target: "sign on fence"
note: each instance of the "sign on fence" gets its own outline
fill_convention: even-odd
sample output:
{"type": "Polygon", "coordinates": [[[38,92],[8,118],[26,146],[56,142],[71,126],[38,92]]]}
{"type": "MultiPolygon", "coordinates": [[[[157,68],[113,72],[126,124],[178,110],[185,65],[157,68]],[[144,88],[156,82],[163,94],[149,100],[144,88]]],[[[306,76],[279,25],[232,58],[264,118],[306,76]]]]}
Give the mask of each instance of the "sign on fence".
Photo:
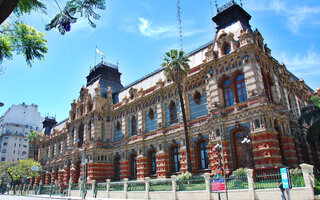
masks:
{"type": "Polygon", "coordinates": [[[31,166],[31,170],[34,171],[39,171],[39,166],[31,166]]]}
{"type": "Polygon", "coordinates": [[[219,179],[212,179],[211,182],[211,191],[214,192],[224,191],[226,190],[225,179],[223,178],[219,179]]]}
{"type": "Polygon", "coordinates": [[[287,189],[291,188],[290,189],[292,188],[291,183],[289,172],[288,168],[280,168],[281,176],[282,180],[283,188],[287,189]]]}

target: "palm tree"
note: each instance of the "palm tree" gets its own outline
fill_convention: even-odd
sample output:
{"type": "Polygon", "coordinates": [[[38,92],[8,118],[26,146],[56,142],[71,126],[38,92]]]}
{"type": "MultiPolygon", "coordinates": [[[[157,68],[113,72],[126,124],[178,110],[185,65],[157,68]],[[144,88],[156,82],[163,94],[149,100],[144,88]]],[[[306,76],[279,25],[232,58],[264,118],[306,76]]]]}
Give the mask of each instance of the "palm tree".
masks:
{"type": "Polygon", "coordinates": [[[33,151],[34,149],[33,155],[34,153],[33,158],[35,161],[36,159],[36,146],[40,141],[41,136],[38,132],[34,131],[32,131],[28,136],[29,144],[33,146],[33,151]]]}
{"type": "Polygon", "coordinates": [[[164,69],[164,73],[168,80],[172,80],[178,87],[178,91],[180,102],[182,112],[184,128],[185,136],[185,140],[187,155],[187,164],[188,170],[191,174],[192,172],[191,160],[190,151],[189,140],[187,122],[186,118],[185,109],[182,92],[183,92],[183,81],[187,74],[190,68],[189,64],[188,63],[189,61],[188,56],[184,56],[184,51],[179,51],[175,49],[171,49],[168,53],[167,51],[163,60],[162,66],[164,69]]]}

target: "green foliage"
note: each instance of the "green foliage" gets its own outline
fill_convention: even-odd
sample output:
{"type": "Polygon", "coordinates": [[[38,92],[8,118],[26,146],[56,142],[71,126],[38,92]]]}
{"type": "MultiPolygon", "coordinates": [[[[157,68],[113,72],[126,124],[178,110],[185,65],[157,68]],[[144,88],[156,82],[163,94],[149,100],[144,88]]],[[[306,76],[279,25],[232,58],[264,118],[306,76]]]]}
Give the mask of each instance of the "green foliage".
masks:
{"type": "Polygon", "coordinates": [[[188,180],[192,178],[192,174],[190,172],[187,172],[183,173],[177,176],[177,180],[181,181],[184,180],[188,180]]]}
{"type": "Polygon", "coordinates": [[[15,22],[11,24],[9,23],[0,28],[0,37],[1,35],[0,44],[1,47],[0,52],[0,64],[2,63],[4,58],[8,59],[12,59],[12,52],[15,51],[18,55],[20,54],[24,56],[28,65],[31,67],[32,63],[35,58],[42,60],[47,52],[46,41],[48,40],[44,39],[45,34],[38,31],[33,27],[19,21],[15,21],[15,22]]]}
{"type": "Polygon", "coordinates": [[[14,11],[13,11],[16,15],[20,17],[21,16],[26,13],[26,14],[30,14],[32,10],[33,11],[37,11],[40,10],[45,13],[46,13],[46,5],[38,0],[19,0],[18,4],[14,11]]]}
{"type": "Polygon", "coordinates": [[[312,96],[310,99],[311,102],[315,105],[320,108],[320,98],[317,96],[312,96]]]}
{"type": "Polygon", "coordinates": [[[239,179],[243,177],[246,177],[247,175],[246,170],[249,168],[240,168],[232,172],[232,176],[233,174],[235,176],[235,178],[239,179]]]}
{"type": "Polygon", "coordinates": [[[39,176],[39,172],[37,171],[33,171],[31,170],[31,166],[39,166],[40,168],[40,172],[42,169],[42,167],[40,163],[31,159],[26,159],[24,160],[20,160],[17,164],[12,166],[8,168],[7,172],[12,176],[12,180],[15,181],[20,181],[22,177],[23,178],[32,177],[37,177],[39,176]]]}
{"type": "Polygon", "coordinates": [[[30,144],[33,145],[38,144],[36,143],[40,142],[41,136],[38,132],[34,131],[33,131],[29,133],[27,137],[30,144]]]}
{"type": "Polygon", "coordinates": [[[96,25],[92,20],[93,19],[98,20],[100,19],[100,15],[96,13],[94,9],[103,10],[106,8],[105,4],[105,0],[72,0],[67,2],[65,6],[61,11],[61,12],[54,17],[49,24],[46,25],[46,30],[50,30],[56,28],[57,28],[60,33],[60,34],[64,35],[69,30],[64,27],[64,23],[72,24],[77,22],[77,20],[78,16],[83,17],[87,19],[89,24],[95,29],[96,25]]]}
{"type": "Polygon", "coordinates": [[[301,111],[301,115],[298,122],[308,128],[307,133],[307,139],[310,144],[314,146],[317,146],[320,142],[320,131],[319,133],[320,127],[320,101],[319,97],[314,96],[310,98],[311,104],[302,108],[301,111]]]}
{"type": "Polygon", "coordinates": [[[164,73],[167,78],[176,82],[182,81],[182,80],[187,74],[190,69],[188,56],[186,56],[184,55],[184,51],[180,51],[175,49],[171,49],[170,51],[165,53],[165,56],[163,60],[162,66],[164,69],[164,73]]]}
{"type": "MultiPolygon", "coordinates": [[[[8,23],[0,27],[0,66],[5,59],[12,59],[13,51],[24,56],[27,64],[31,67],[32,63],[35,59],[43,60],[48,50],[46,44],[45,34],[38,31],[33,27],[28,25],[21,21],[24,14],[29,14],[33,11],[40,11],[46,14],[46,11],[48,2],[43,0],[20,0],[13,12],[16,17],[11,24],[8,23]]],[[[46,30],[50,30],[56,27],[62,35],[69,31],[71,27],[70,24],[76,23],[78,17],[82,17],[86,18],[91,26],[95,28],[96,26],[92,19],[96,20],[100,19],[100,15],[96,13],[96,10],[103,10],[106,8],[105,4],[105,0],[69,0],[62,10],[56,0],[55,2],[61,11],[52,19],[50,23],[46,25],[46,30]]]]}

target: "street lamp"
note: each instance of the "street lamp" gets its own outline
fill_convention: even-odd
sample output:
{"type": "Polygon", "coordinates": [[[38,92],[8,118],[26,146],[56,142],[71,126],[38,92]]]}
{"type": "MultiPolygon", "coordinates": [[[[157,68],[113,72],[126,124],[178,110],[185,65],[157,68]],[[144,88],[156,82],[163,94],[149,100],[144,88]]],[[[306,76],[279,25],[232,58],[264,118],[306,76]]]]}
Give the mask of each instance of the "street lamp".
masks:
{"type": "MultiPolygon", "coordinates": [[[[247,145],[247,153],[249,154],[250,152],[250,145],[252,142],[252,140],[248,137],[250,136],[246,136],[241,142],[241,144],[246,145],[247,145]]],[[[252,158],[250,158],[250,154],[249,157],[249,163],[250,167],[255,167],[254,166],[254,154],[252,150],[252,158]],[[253,163],[253,166],[252,165],[253,163]]]]}

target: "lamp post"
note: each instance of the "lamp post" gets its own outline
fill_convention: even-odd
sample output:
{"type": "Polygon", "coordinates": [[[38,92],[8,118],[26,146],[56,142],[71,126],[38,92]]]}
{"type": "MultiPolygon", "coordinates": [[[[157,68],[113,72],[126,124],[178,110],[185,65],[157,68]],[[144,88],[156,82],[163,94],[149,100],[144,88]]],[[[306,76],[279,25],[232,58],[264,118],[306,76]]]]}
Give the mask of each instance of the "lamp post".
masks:
{"type": "MultiPolygon", "coordinates": [[[[78,148],[79,151],[82,151],[82,165],[83,163],[82,170],[82,194],[81,192],[82,196],[82,199],[85,199],[85,188],[86,190],[85,186],[86,182],[85,178],[86,176],[85,172],[86,174],[86,169],[87,159],[85,159],[85,148],[83,149],[78,148]]],[[[76,149],[74,147],[67,147],[68,150],[76,149]]]]}
{"type": "Polygon", "coordinates": [[[222,170],[225,182],[226,200],[228,200],[228,196],[227,183],[225,169],[224,157],[223,148],[222,141],[221,139],[221,143],[217,143],[214,147],[218,154],[218,157],[220,170],[222,170]],[[222,160],[223,160],[221,164],[221,151],[222,153],[222,160]],[[222,164],[222,168],[221,166],[222,164]]]}
{"type": "MultiPolygon", "coordinates": [[[[252,140],[248,137],[250,136],[246,136],[241,142],[241,144],[246,145],[247,145],[247,153],[249,154],[250,146],[251,143],[252,145],[252,140]]],[[[253,150],[252,152],[252,158],[250,158],[250,154],[249,157],[249,161],[250,167],[254,168],[254,159],[253,150]],[[253,163],[253,167],[252,165],[253,163]]]]}

